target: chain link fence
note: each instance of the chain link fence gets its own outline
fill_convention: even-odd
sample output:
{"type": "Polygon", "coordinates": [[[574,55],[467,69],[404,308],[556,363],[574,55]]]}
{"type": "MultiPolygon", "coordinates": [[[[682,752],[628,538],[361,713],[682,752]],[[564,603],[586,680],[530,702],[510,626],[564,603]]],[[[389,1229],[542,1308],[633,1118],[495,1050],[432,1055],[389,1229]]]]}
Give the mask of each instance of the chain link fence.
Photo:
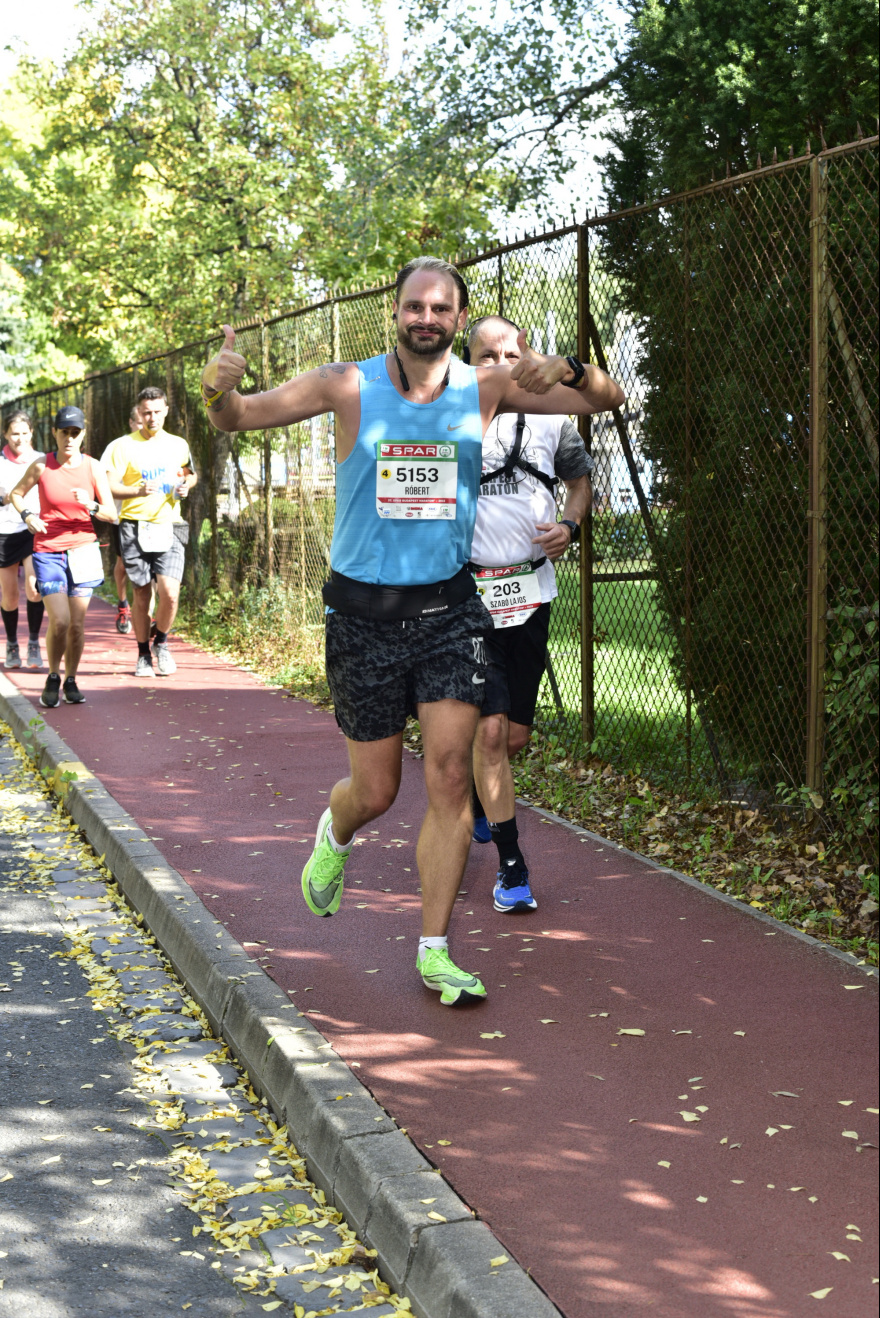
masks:
{"type": "MultiPolygon", "coordinates": [[[[522,240],[459,262],[471,291],[471,317],[497,312],[526,327],[535,348],[600,363],[623,385],[627,404],[613,415],[582,419],[582,435],[596,462],[593,514],[560,565],[540,719],[562,749],[578,757],[589,746],[617,766],[670,786],[712,783],[723,798],[752,805],[771,798],[782,783],[869,837],[877,825],[877,300],[878,139],[774,164],[688,193],[522,240]]],[[[216,339],[16,400],[36,414],[45,448],[51,414],[65,401],[84,406],[93,453],[124,432],[133,396],[147,383],[165,387],[171,406],[167,429],[187,436],[202,477],[188,508],[191,532],[187,587],[192,607],[224,594],[268,630],[320,629],[334,513],[333,421],[325,417],[264,433],[218,436],[209,429],[197,384],[216,339]]],[[[250,364],[244,388],[264,389],[326,361],[361,359],[391,348],[391,287],[338,296],[238,332],[237,343],[250,364]]]]}

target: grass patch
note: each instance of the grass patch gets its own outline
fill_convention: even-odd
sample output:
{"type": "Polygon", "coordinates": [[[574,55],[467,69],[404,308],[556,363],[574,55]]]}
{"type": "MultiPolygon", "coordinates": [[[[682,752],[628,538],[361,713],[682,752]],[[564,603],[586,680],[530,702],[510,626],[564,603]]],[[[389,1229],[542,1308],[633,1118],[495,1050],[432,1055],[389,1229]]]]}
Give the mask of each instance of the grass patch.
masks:
{"type": "Polygon", "coordinates": [[[174,630],[187,640],[234,662],[239,666],[254,672],[268,683],[285,687],[290,695],[307,700],[323,708],[332,707],[324,669],[324,624],[302,627],[290,620],[298,617],[298,602],[288,598],[293,593],[280,586],[275,588],[251,589],[239,595],[223,591],[210,592],[198,607],[182,605],[174,630]]]}
{"type": "MultiPolygon", "coordinates": [[[[656,604],[656,581],[594,582],[594,660],[595,754],[670,786],[684,778],[688,732],[687,700],[672,674],[671,645],[656,604]]],[[[550,718],[561,720],[570,749],[580,745],[581,674],[579,628],[580,607],[578,565],[567,561],[557,567],[558,598],[552,611],[549,644],[550,655],[565,714],[558,713],[548,679],[544,678],[540,703],[550,718]]],[[[697,712],[693,709],[690,724],[691,774],[714,777],[714,770],[697,712]]],[[[644,559],[609,562],[610,571],[643,572],[650,566],[644,559]]]]}

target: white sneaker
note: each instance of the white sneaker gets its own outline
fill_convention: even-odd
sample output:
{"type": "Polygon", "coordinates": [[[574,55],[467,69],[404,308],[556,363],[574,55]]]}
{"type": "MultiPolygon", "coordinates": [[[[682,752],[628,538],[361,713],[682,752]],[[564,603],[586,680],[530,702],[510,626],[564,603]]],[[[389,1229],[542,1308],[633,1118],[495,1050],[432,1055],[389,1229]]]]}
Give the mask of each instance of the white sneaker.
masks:
{"type": "Polygon", "coordinates": [[[154,642],[152,649],[152,653],[155,660],[157,670],[159,675],[165,676],[172,675],[177,672],[177,666],[167,643],[154,642]]]}
{"type": "Polygon", "coordinates": [[[151,659],[147,656],[139,655],[134,673],[134,677],[150,677],[155,676],[151,659]]]}

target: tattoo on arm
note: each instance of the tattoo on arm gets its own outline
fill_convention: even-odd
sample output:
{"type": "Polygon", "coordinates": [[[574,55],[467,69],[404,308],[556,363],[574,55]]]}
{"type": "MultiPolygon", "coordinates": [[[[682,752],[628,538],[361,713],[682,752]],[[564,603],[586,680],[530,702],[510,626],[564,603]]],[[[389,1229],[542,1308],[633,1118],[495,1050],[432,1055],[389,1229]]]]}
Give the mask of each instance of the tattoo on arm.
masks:
{"type": "Polygon", "coordinates": [[[323,379],[329,378],[331,372],[339,375],[344,374],[347,369],[347,363],[334,363],[318,368],[318,376],[323,379]]]}

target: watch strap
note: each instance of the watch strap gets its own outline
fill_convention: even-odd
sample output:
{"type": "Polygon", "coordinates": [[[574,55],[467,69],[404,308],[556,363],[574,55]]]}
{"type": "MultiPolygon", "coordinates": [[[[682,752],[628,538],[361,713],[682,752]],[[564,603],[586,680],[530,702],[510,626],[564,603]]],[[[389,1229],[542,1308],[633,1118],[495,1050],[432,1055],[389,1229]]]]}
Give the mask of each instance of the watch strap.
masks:
{"type": "Polygon", "coordinates": [[[578,537],[580,528],[577,523],[570,519],[560,519],[560,525],[565,525],[569,528],[572,542],[578,537]]]}
{"type": "Polygon", "coordinates": [[[583,363],[573,356],[568,356],[565,360],[574,373],[573,380],[561,382],[566,386],[570,388],[579,389],[585,374],[586,369],[583,363]]]}

